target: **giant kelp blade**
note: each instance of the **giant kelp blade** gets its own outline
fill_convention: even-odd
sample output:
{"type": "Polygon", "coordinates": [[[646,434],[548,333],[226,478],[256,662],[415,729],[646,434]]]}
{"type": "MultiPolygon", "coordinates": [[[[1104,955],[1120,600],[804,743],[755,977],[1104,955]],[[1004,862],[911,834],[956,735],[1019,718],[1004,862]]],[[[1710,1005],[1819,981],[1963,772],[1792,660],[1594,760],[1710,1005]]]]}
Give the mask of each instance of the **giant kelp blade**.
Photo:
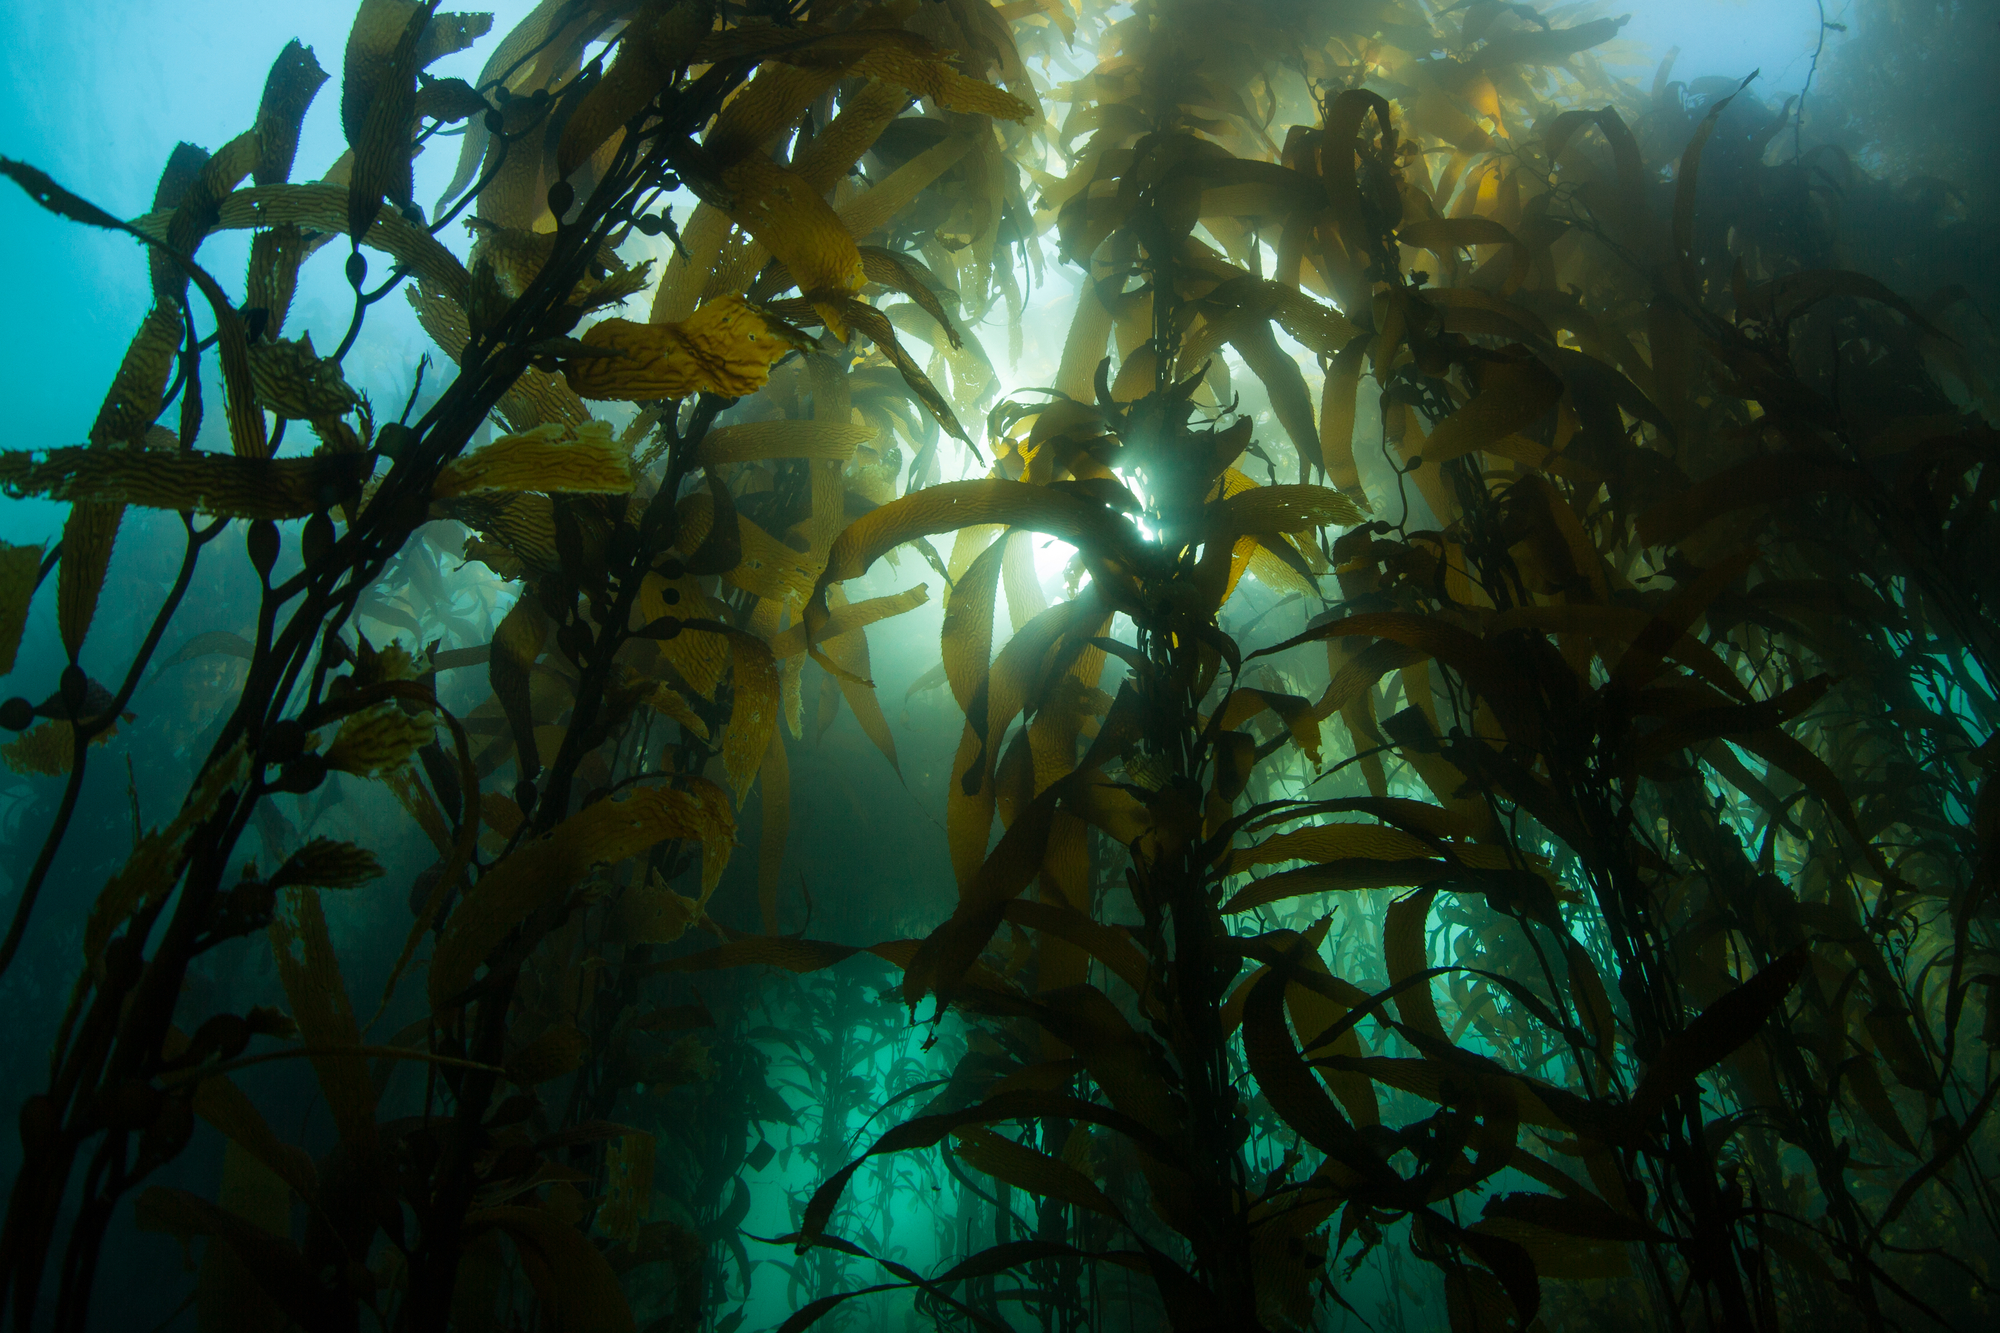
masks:
{"type": "Polygon", "coordinates": [[[685,68],[701,36],[709,30],[710,8],[703,0],[648,0],[628,22],[612,61],[601,80],[591,88],[565,124],[557,150],[555,176],[566,180],[622,127],[639,115],[685,68]]]}
{"type": "Polygon", "coordinates": [[[1134,544],[1135,529],[1112,511],[1074,495],[1009,480],[982,480],[943,484],[910,494],[876,509],[850,525],[833,546],[807,614],[809,626],[826,618],[824,588],[831,583],[857,577],[890,549],[915,538],[987,523],[1001,523],[1046,533],[1082,546],[1118,551],[1134,544]]]}
{"type": "Polygon", "coordinates": [[[753,393],[767,381],[771,365],[791,350],[791,341],[759,312],[734,294],[708,302],[683,322],[640,324],[616,318],[593,325],[583,338],[583,346],[615,355],[581,357],[565,362],[564,374],[571,388],[586,399],[637,401],[684,397],[703,391],[736,398],[753,393]]]}
{"type": "Polygon", "coordinates": [[[1056,1115],[1106,1126],[1132,1138],[1139,1147],[1164,1163],[1173,1157],[1172,1149],[1155,1133],[1128,1114],[1074,1098],[1041,1091],[1007,1091],[957,1110],[917,1116],[882,1134],[866,1152],[836,1172],[814,1192],[803,1213],[800,1234],[801,1250],[820,1238],[852,1175],[875,1156],[935,1145],[961,1127],[992,1124],[1045,1115],[1056,1115]]]}
{"type": "Polygon", "coordinates": [[[724,793],[703,782],[690,792],[657,786],[637,788],[590,804],[537,840],[525,844],[482,876],[448,919],[431,963],[429,991],[433,1005],[444,1005],[471,985],[476,970],[510,933],[539,908],[565,893],[596,864],[613,864],[671,837],[697,842],[703,847],[704,876],[710,883],[721,874],[733,826],[724,793]]]}
{"type": "Polygon", "coordinates": [[[251,519],[299,518],[325,511],[356,494],[367,462],[364,456],[332,454],[280,459],[248,458],[200,452],[129,451],[68,447],[44,451],[0,453],[0,487],[13,496],[37,495],[87,506],[133,505],[251,519]]]}
{"type": "Polygon", "coordinates": [[[546,1209],[509,1205],[471,1211],[464,1220],[469,1231],[500,1230],[514,1243],[543,1309],[564,1328],[600,1330],[604,1333],[630,1333],[636,1325],[616,1275],[602,1253],[584,1234],[546,1209]]]}
{"type": "MultiPolygon", "coordinates": [[[[247,341],[235,308],[212,277],[182,253],[171,248],[163,238],[115,218],[63,188],[37,169],[12,159],[0,158],[0,173],[10,177],[48,210],[78,222],[124,232],[146,242],[198,285],[215,316],[233,449],[240,457],[263,458],[269,453],[262,412],[254,404],[247,341]]],[[[235,179],[248,172],[254,161],[255,135],[240,136],[240,171],[235,171],[235,179]]],[[[185,238],[189,250],[212,223],[205,222],[185,238]]],[[[164,234],[173,232],[171,219],[164,234]]]]}
{"type": "Polygon", "coordinates": [[[349,187],[347,230],[357,246],[366,233],[385,197],[395,203],[411,201],[411,129],[415,117],[419,48],[439,0],[412,5],[404,0],[363,0],[351,29],[346,50],[342,96],[342,123],[354,155],[349,187]]]}
{"type": "Polygon", "coordinates": [[[1108,1216],[1117,1216],[1117,1209],[1105,1194],[1082,1173],[1052,1156],[980,1127],[969,1127],[956,1132],[957,1154],[976,1169],[1036,1196],[1044,1197],[1108,1216]]]}
{"type": "Polygon", "coordinates": [[[38,581],[43,552],[43,547],[0,543],[0,675],[12,671],[26,623],[31,602],[38,581]]]}
{"type": "Polygon", "coordinates": [[[1378,1191],[1395,1188],[1394,1174],[1373,1155],[1306,1065],[1285,1025],[1284,1006],[1285,975],[1274,969],[1253,984],[1244,1011],[1243,1041],[1246,1058],[1260,1088],[1282,1120],[1309,1143],[1362,1178],[1378,1191]]]}
{"type": "Polygon", "coordinates": [[[628,493],[635,484],[628,451],[613,438],[609,424],[592,421],[575,430],[548,424],[529,432],[501,437],[450,462],[438,475],[432,489],[433,497],[442,499],[484,491],[601,494],[628,493]]]}
{"type": "MultiPolygon", "coordinates": [[[[1683,291],[1689,298],[1698,302],[1702,298],[1692,252],[1694,221],[1701,155],[1716,125],[1734,96],[1719,98],[1706,114],[1683,152],[1676,177],[1672,222],[1672,239],[1674,259],[1679,266],[1683,291]]],[[[1756,71],[1743,80],[1743,87],[1758,76],[1756,71]]]]}
{"type": "Polygon", "coordinates": [[[524,780],[532,781],[541,768],[529,690],[529,674],[548,634],[548,616],[533,598],[521,597],[496,626],[488,663],[489,684],[511,728],[517,751],[517,766],[524,780]]]}
{"type": "Polygon", "coordinates": [[[321,1090],[344,1144],[360,1154],[372,1153],[376,1143],[376,1095],[363,1060],[335,1053],[351,1046],[359,1056],[360,1035],[316,890],[293,887],[282,894],[283,906],[269,929],[270,943],[279,974],[304,1041],[329,1052],[313,1059],[321,1090]]]}
{"type": "Polygon", "coordinates": [[[219,1074],[203,1078],[197,1086],[192,1105],[196,1114],[287,1184],[303,1200],[316,1198],[318,1181],[316,1167],[307,1151],[281,1139],[246,1093],[229,1077],[219,1074]]]}
{"type": "Polygon", "coordinates": [[[1438,425],[1426,441],[1422,455],[1427,463],[1440,463],[1489,446],[1523,429],[1549,412],[1561,397],[1563,384],[1537,361],[1523,354],[1516,360],[1490,362],[1485,370],[1478,395],[1438,425]]]}
{"type": "Polygon", "coordinates": [[[30,164],[0,156],[0,172],[11,179],[42,207],[70,220],[110,230],[128,230],[125,223],[59,185],[48,175],[30,164]]]}
{"type": "Polygon", "coordinates": [[[159,1230],[215,1237],[232,1247],[260,1288],[306,1333],[335,1333],[343,1326],[336,1309],[296,1246],[232,1212],[184,1190],[155,1185],[139,1198],[140,1225],[159,1230]]]}
{"type": "Polygon", "coordinates": [[[1645,1076],[1629,1102],[1630,1112],[1643,1123],[1658,1114],[1670,1101],[1693,1086],[1697,1077],[1758,1034],[1766,1019],[1776,1012],[1804,973],[1808,962],[1807,952],[1802,946],[1772,962],[1705,1009],[1687,1028],[1667,1040],[1648,1064],[1645,1076]]]}
{"type": "Polygon", "coordinates": [[[304,114],[329,76],[320,66],[311,48],[294,39],[282,49],[267,75],[255,125],[260,150],[254,177],[258,185],[280,184],[289,179],[304,114]]]}
{"type": "MultiPolygon", "coordinates": [[[[65,648],[73,661],[80,654],[100,600],[124,511],[123,503],[84,499],[74,504],[64,524],[61,547],[62,555],[58,572],[58,628],[65,648]]],[[[5,459],[0,459],[0,485],[15,493],[6,480],[5,459]]],[[[33,493],[32,487],[20,493],[33,493]]]]}

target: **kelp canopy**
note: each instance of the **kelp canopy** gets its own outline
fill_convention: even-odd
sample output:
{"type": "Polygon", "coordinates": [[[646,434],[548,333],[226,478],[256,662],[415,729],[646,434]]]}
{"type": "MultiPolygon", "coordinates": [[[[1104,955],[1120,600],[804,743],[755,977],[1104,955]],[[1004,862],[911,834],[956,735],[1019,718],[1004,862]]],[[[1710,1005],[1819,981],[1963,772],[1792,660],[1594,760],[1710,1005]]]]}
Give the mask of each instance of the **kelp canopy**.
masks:
{"type": "Polygon", "coordinates": [[[115,217],[54,162],[0,168],[47,210],[131,238],[153,295],[86,439],[0,453],[0,487],[68,506],[59,543],[0,549],[0,648],[20,859],[0,967],[52,993],[46,1064],[13,1068],[21,1148],[0,1240],[0,1298],[16,1328],[83,1330],[108,1309],[209,1330],[1176,1329],[1968,1328],[1993,1320],[2000,889],[1993,342],[1977,308],[1993,225],[1948,184],[1872,174],[1937,157],[1909,122],[1870,147],[1859,74],[1829,70],[1835,136],[1732,81],[1620,83],[1599,60],[1620,21],[1482,0],[799,3],[544,0],[511,32],[413,0],[362,0],[335,90],[311,49],[277,52],[252,123],[219,149],[177,148],[143,216],[115,217]],[[788,838],[801,779],[841,787],[861,833],[912,846],[910,883],[852,883],[824,841],[788,838]],[[131,654],[99,650],[114,542],[167,522],[182,553],[131,654]],[[438,351],[398,411],[353,388],[343,364],[381,302],[408,302],[438,351]],[[937,598],[938,657],[890,724],[870,651],[937,598]],[[352,318],[318,348],[289,316],[303,266],[345,264],[352,318]],[[303,115],[334,95],[350,150],[307,183],[294,160],[303,115]],[[458,137],[445,198],[415,199],[412,153],[458,137]],[[179,755],[192,777],[142,818],[135,771],[179,755]],[[240,284],[204,267],[206,237],[250,233],[240,284]],[[169,1278],[135,1292],[119,1270],[152,1245],[169,1278]],[[484,42],[477,82],[428,68],[484,42]],[[843,707],[879,753],[838,742],[843,707]],[[246,600],[189,597],[227,576],[246,600]]]}

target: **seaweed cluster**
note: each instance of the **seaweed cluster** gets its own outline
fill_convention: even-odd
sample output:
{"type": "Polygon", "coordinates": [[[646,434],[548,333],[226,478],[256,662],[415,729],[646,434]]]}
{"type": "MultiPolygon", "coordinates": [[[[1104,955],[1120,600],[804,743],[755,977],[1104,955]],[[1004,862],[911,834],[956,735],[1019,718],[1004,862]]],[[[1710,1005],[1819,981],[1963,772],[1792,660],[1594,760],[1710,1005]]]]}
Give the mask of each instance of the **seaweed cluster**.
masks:
{"type": "MultiPolygon", "coordinates": [[[[21,1152],[0,1237],[0,1302],[16,1328],[89,1328],[138,1229],[179,1240],[191,1272],[149,1312],[212,1329],[638,1329],[849,1326],[1174,1330],[1974,1327],[1995,1318],[2000,799],[1994,792],[2000,479],[1975,276],[1914,292],[1903,285],[1988,242],[1948,189],[1909,209],[1909,126],[1869,150],[1738,81],[1622,83],[1597,58],[1621,25],[1493,1],[546,1],[493,45],[477,83],[427,72],[491,25],[417,0],[361,0],[337,91],[349,151],[313,183],[293,180],[300,123],[328,76],[296,41],[276,57],[252,126],[214,152],[178,147],[144,216],[123,220],[23,161],[0,170],[52,213],[135,241],[154,295],[84,444],[0,453],[0,489],[69,506],[59,543],[0,548],[3,759],[35,789],[0,973],[32,967],[67,997],[18,1108],[21,1152]],[[907,885],[850,884],[791,840],[795,778],[874,786],[931,747],[906,780],[944,836],[907,885]],[[86,781],[149,746],[191,756],[191,779],[98,882],[65,883],[65,842],[101,840],[86,781]],[[115,541],[135,508],[169,516],[182,554],[135,650],[112,670],[92,647],[115,541]],[[372,308],[406,300],[437,348],[394,420],[343,372],[372,308]],[[940,591],[938,665],[910,688],[900,750],[869,647],[940,591]],[[352,316],[329,355],[286,328],[302,264],[343,262],[352,316]],[[189,589],[222,571],[248,592],[233,629],[189,626],[189,589]],[[414,197],[413,153],[459,136],[457,173],[430,217],[414,197]],[[239,288],[202,266],[205,237],[252,234],[239,288]],[[149,719],[140,688],[178,678],[201,720],[149,719]],[[43,615],[62,645],[51,693],[20,647],[43,615]],[[1046,387],[1023,387],[1024,328],[1052,348],[1046,387]],[[35,948],[72,899],[79,956],[35,948]],[[782,1310],[751,1301],[760,1268],[783,1272],[782,1310]],[[831,745],[843,708],[874,750],[831,745]]],[[[857,820],[922,850],[905,814],[864,797],[857,820]]]]}

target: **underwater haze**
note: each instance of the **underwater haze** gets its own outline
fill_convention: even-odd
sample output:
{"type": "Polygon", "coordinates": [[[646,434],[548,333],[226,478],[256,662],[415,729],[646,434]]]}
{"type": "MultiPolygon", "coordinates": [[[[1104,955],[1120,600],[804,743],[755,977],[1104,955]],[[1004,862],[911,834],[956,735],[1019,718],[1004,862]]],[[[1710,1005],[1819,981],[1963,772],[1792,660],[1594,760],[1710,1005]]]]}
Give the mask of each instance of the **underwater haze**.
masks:
{"type": "Polygon", "coordinates": [[[9,11],[0,128],[12,430],[0,459],[0,1075],[18,1130],[0,1149],[0,1329],[571,1333],[1333,1333],[1973,1329],[1994,1326],[2000,1253],[2000,435],[1995,434],[2000,15],[1974,0],[888,0],[526,0],[458,13],[433,0],[102,2],[9,11]]]}

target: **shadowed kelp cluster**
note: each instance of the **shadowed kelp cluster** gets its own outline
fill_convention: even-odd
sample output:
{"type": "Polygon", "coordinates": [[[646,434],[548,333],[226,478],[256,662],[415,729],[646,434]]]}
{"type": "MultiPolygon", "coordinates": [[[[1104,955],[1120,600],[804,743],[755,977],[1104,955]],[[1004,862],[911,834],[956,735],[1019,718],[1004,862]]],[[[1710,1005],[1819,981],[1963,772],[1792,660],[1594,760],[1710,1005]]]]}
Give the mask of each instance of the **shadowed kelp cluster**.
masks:
{"type": "Polygon", "coordinates": [[[1871,139],[1864,77],[1836,64],[1801,109],[1737,80],[1623,82],[1599,60],[1621,22],[1488,0],[770,3],[548,0],[489,47],[478,82],[429,73],[492,23],[409,0],[362,0],[336,89],[348,151],[315,182],[294,181],[299,126],[328,76],[296,41],[276,56],[251,126],[215,151],[178,146],[143,217],[114,217],[56,163],[0,165],[44,209],[131,238],[153,296],[84,443],[0,453],[0,488],[69,506],[59,542],[0,548],[0,653],[18,871],[0,969],[53,988],[46,1063],[15,1068],[21,1149],[0,1238],[0,1300],[15,1328],[83,1330],[114,1301],[166,1326],[255,1330],[1176,1329],[1970,1328],[1994,1319],[2000,946],[1997,449],[1978,196],[1897,173],[1942,154],[1910,123],[1871,139]],[[114,543],[167,523],[180,552],[132,653],[100,650],[114,543]],[[357,390],[344,365],[382,301],[407,302],[436,347],[390,404],[357,390]],[[878,658],[937,598],[936,657],[892,723],[876,690],[878,658]],[[353,301],[340,338],[286,331],[302,265],[342,263],[353,301]],[[838,838],[908,845],[910,882],[863,882],[838,838]],[[170,754],[193,776],[146,819],[136,771],[170,754]],[[459,139],[444,198],[417,201],[412,156],[459,139]],[[203,266],[205,237],[251,233],[239,286],[203,266]],[[791,837],[805,795],[836,791],[845,829],[791,837]],[[148,1243],[174,1256],[157,1288],[113,1290],[148,1243]],[[87,884],[77,842],[116,844],[87,884]],[[24,650],[46,618],[63,661],[24,650]]]}

